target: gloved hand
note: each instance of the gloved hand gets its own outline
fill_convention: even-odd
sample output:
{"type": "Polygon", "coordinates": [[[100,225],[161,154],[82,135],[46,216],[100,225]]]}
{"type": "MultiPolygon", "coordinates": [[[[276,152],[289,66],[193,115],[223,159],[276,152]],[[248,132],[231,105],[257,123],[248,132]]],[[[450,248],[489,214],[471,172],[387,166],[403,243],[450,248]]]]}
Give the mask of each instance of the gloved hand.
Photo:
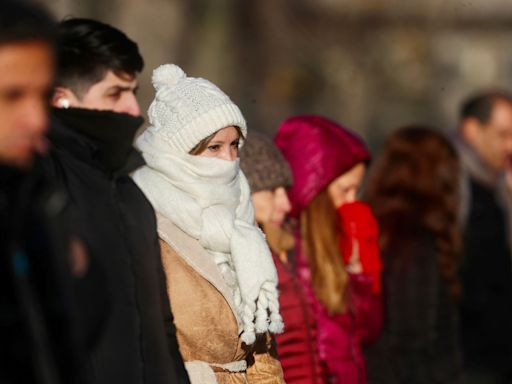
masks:
{"type": "Polygon", "coordinates": [[[373,291],[378,294],[381,290],[381,282],[380,275],[382,268],[382,263],[378,243],[378,224],[369,206],[362,202],[357,201],[344,204],[337,209],[340,219],[341,234],[340,239],[340,250],[344,261],[347,266],[354,258],[354,252],[359,255],[359,260],[361,264],[363,273],[373,276],[374,280],[373,291]]]}

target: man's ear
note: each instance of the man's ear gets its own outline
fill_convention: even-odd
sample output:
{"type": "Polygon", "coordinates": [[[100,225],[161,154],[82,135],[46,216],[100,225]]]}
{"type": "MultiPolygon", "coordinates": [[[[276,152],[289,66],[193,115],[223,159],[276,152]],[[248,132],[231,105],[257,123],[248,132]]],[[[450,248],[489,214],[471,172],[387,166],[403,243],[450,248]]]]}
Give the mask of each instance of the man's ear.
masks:
{"type": "Polygon", "coordinates": [[[460,127],[460,131],[465,141],[471,145],[472,145],[480,140],[480,133],[482,128],[482,125],[478,119],[471,117],[469,117],[464,119],[461,123],[460,127]]]}
{"type": "Polygon", "coordinates": [[[61,87],[55,87],[51,100],[51,103],[53,107],[66,109],[70,107],[76,107],[78,103],[78,99],[73,92],[69,88],[61,87]]]}

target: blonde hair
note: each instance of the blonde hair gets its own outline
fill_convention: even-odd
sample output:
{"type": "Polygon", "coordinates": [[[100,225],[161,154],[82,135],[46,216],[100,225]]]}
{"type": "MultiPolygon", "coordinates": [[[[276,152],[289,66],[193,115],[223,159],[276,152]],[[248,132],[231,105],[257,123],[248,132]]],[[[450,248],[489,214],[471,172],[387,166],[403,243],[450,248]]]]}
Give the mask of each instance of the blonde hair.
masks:
{"type": "Polygon", "coordinates": [[[331,314],[337,314],[345,312],[347,305],[346,293],[348,277],[339,247],[339,224],[335,208],[325,188],[311,201],[301,214],[301,232],[304,250],[307,255],[311,270],[313,290],[319,300],[331,314]]]}

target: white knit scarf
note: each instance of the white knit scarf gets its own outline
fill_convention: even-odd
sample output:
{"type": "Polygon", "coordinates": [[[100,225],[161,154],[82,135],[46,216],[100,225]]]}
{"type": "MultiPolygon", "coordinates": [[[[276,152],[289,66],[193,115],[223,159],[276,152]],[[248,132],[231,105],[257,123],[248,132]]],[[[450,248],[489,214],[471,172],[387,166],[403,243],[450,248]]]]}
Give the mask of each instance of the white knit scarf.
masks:
{"type": "Polygon", "coordinates": [[[242,341],[248,344],[254,343],[256,333],[282,333],[283,323],[279,311],[277,287],[277,275],[268,246],[261,231],[255,224],[253,207],[250,198],[250,191],[246,178],[240,170],[238,161],[229,161],[186,154],[172,154],[145,134],[137,139],[137,145],[142,152],[147,164],[133,174],[133,179],[146,195],[157,212],[168,218],[183,231],[197,240],[213,257],[233,295],[234,301],[243,325],[242,341]]]}

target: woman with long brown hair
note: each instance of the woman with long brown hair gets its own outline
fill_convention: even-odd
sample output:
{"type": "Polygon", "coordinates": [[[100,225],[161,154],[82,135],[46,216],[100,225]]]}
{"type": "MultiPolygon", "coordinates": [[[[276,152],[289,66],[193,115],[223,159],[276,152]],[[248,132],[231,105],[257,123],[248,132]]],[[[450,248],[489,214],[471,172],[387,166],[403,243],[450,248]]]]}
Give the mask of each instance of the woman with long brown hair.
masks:
{"type": "Polygon", "coordinates": [[[376,223],[369,207],[356,200],[370,155],[363,142],[358,136],[334,122],[319,116],[297,116],[288,119],[280,125],[275,141],[292,168],[294,184],[288,191],[292,207],[291,216],[297,220],[296,230],[295,265],[297,276],[303,286],[316,321],[318,354],[324,369],[324,381],[328,383],[366,383],[366,371],[361,345],[372,341],[379,335],[381,321],[381,306],[379,281],[380,261],[377,246],[376,223]]]}
{"type": "MultiPolygon", "coordinates": [[[[457,341],[457,323],[455,303],[460,294],[460,285],[457,277],[460,246],[460,238],[458,225],[459,173],[459,162],[454,148],[443,135],[428,127],[412,126],[397,130],[389,138],[372,172],[367,185],[366,196],[373,208],[380,226],[380,243],[384,264],[383,283],[386,305],[385,324],[378,356],[371,355],[370,360],[386,358],[395,378],[392,382],[405,383],[456,383],[460,381],[460,356],[457,341]]],[[[382,373],[371,372],[382,382],[382,373]]]]}

